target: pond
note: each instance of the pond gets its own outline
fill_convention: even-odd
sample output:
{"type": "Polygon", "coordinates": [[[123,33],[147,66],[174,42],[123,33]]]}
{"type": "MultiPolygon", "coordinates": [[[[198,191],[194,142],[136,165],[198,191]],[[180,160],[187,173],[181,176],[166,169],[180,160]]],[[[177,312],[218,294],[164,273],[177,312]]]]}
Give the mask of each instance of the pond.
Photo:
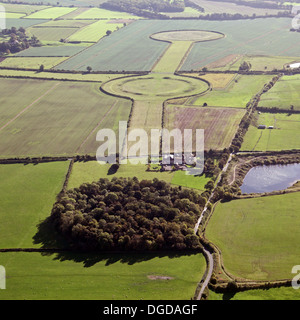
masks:
{"type": "Polygon", "coordinates": [[[291,186],[295,183],[300,180],[300,162],[295,164],[281,165],[259,166],[252,168],[247,174],[245,178],[241,187],[242,193],[260,193],[276,191],[283,190],[291,186]]]}

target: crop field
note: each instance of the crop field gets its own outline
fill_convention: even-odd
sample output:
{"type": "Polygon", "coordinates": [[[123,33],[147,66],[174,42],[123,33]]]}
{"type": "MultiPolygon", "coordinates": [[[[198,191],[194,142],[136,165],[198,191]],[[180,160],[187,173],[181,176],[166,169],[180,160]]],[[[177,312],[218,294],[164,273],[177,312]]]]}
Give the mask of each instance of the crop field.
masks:
{"type": "Polygon", "coordinates": [[[105,82],[119,77],[119,74],[103,74],[81,73],[75,73],[77,74],[60,72],[61,73],[53,72],[49,72],[45,71],[41,73],[41,72],[22,70],[18,70],[0,69],[0,77],[7,78],[16,78],[35,79],[48,80],[46,79],[53,80],[61,80],[89,82],[94,82],[99,83],[99,85],[103,82],[105,82]]]}
{"type": "Polygon", "coordinates": [[[58,20],[52,20],[44,23],[40,26],[38,27],[59,27],[76,28],[80,28],[88,25],[94,23],[94,21],[92,20],[70,20],[60,19],[58,20]]]}
{"type": "Polygon", "coordinates": [[[295,75],[293,76],[284,76],[266,93],[262,96],[258,107],[275,108],[290,110],[291,106],[293,106],[295,110],[300,110],[300,75],[295,75]]]}
{"type": "Polygon", "coordinates": [[[51,211],[53,203],[57,195],[61,189],[68,169],[69,161],[64,162],[47,163],[35,165],[31,164],[26,165],[20,164],[0,165],[1,178],[0,185],[0,197],[1,201],[0,216],[0,225],[1,239],[0,248],[30,248],[41,246],[35,243],[33,238],[37,231],[36,226],[48,216],[51,211]]]}
{"type": "Polygon", "coordinates": [[[190,74],[185,74],[185,75],[194,77],[208,81],[213,89],[225,89],[237,76],[237,74],[221,73],[204,73],[206,74],[198,73],[188,73],[190,74]]]}
{"type": "Polygon", "coordinates": [[[166,31],[179,30],[213,30],[225,34],[225,37],[214,41],[195,43],[182,65],[181,70],[189,71],[192,70],[198,70],[213,62],[224,58],[233,54],[241,54],[283,56],[295,57],[299,56],[297,49],[300,40],[293,32],[289,32],[286,26],[289,22],[287,19],[274,19],[270,18],[267,23],[264,19],[252,20],[245,20],[239,29],[236,21],[224,21],[221,23],[217,21],[187,20],[166,21],[160,20],[139,20],[128,25],[124,28],[103,39],[83,53],[75,57],[66,63],[61,65],[62,69],[84,70],[89,64],[94,70],[105,71],[150,71],[166,49],[169,44],[152,40],[150,36],[162,30],[166,31]],[[260,30],[264,30],[263,34],[260,30]]]}
{"type": "Polygon", "coordinates": [[[251,100],[253,96],[259,92],[263,88],[264,84],[268,83],[272,78],[271,76],[263,75],[255,76],[257,75],[245,75],[236,77],[235,81],[233,81],[223,90],[213,90],[204,95],[197,97],[190,98],[189,102],[187,104],[198,106],[203,106],[204,102],[210,107],[222,107],[241,108],[245,108],[247,103],[251,100]]]}
{"type": "Polygon", "coordinates": [[[38,25],[48,21],[47,19],[21,19],[11,18],[7,18],[6,21],[6,28],[13,28],[11,27],[21,28],[19,27],[27,28],[31,26],[38,25]]]}
{"type": "Polygon", "coordinates": [[[171,130],[175,128],[183,129],[187,128],[195,130],[198,129],[204,129],[204,142],[206,150],[212,149],[217,150],[221,150],[229,146],[234,136],[240,122],[245,112],[245,110],[228,108],[193,108],[169,105],[165,109],[165,125],[167,129],[171,130]]]}
{"type": "Polygon", "coordinates": [[[234,4],[236,3],[205,0],[193,0],[193,2],[199,5],[204,8],[205,12],[205,14],[210,13],[225,13],[234,14],[236,13],[250,15],[250,16],[254,14],[259,15],[263,15],[263,17],[266,13],[271,14],[277,14],[278,10],[274,9],[259,8],[255,8],[243,5],[238,5],[234,4]]]}
{"type": "Polygon", "coordinates": [[[44,27],[35,27],[27,29],[27,32],[29,36],[36,36],[41,42],[54,41],[60,41],[61,39],[65,39],[64,40],[68,38],[78,30],[75,28],[70,28],[66,27],[62,28],[48,27],[50,28],[44,27]]]}
{"type": "Polygon", "coordinates": [[[72,56],[80,52],[81,51],[86,49],[86,46],[81,45],[77,46],[73,45],[62,45],[60,46],[49,46],[35,47],[31,47],[23,51],[18,52],[18,53],[14,55],[17,57],[66,57],[72,56]]]}
{"type": "Polygon", "coordinates": [[[205,270],[205,258],[201,255],[192,255],[122,254],[98,254],[84,253],[80,254],[68,253],[49,256],[38,253],[0,253],[0,262],[7,267],[7,290],[0,290],[0,300],[13,300],[17,299],[36,300],[116,300],[171,300],[175,298],[181,300],[190,300],[193,296],[198,282],[205,270]],[[168,277],[168,281],[160,277],[168,277]]]}
{"type": "Polygon", "coordinates": [[[300,131],[300,114],[282,114],[262,113],[258,115],[255,124],[251,125],[248,131],[245,136],[243,144],[240,150],[249,151],[276,151],[294,149],[299,149],[300,147],[299,139],[298,139],[300,131]],[[257,129],[258,125],[274,126],[274,129],[257,129]]]}
{"type": "Polygon", "coordinates": [[[73,11],[77,9],[76,8],[58,7],[50,7],[31,14],[25,18],[32,19],[50,19],[48,20],[56,19],[73,11]]]}
{"type": "Polygon", "coordinates": [[[238,277],[242,277],[247,279],[264,280],[287,279],[291,278],[291,271],[293,266],[298,264],[299,254],[299,247],[294,245],[300,241],[298,231],[300,224],[300,219],[299,215],[295,210],[299,205],[300,198],[298,193],[293,193],[282,195],[240,200],[236,200],[226,203],[218,204],[207,228],[207,237],[220,248],[226,270],[238,277]]]}
{"type": "Polygon", "coordinates": [[[123,27],[123,24],[117,23],[106,23],[108,22],[104,20],[100,20],[88,25],[83,28],[82,28],[68,38],[68,41],[72,41],[91,42],[96,42],[98,41],[106,35],[107,30],[114,31],[118,29],[119,28],[123,27]]]}
{"type": "MultiPolygon", "coordinates": [[[[118,124],[118,120],[127,120],[130,110],[130,103],[125,100],[119,100],[102,94],[99,90],[100,84],[93,83],[65,82],[26,80],[25,86],[32,88],[36,93],[33,98],[28,99],[28,104],[24,102],[24,97],[18,96],[15,98],[22,107],[20,112],[15,111],[14,115],[10,112],[11,116],[6,118],[0,132],[1,137],[0,152],[2,156],[40,155],[44,154],[53,155],[73,154],[90,144],[91,148],[88,153],[94,153],[97,149],[97,145],[95,139],[97,131],[103,126],[111,128],[118,124]],[[88,143],[93,133],[93,143],[88,143]],[[46,86],[49,88],[41,89],[46,86]]],[[[15,86],[24,80],[13,80],[9,82],[8,87],[15,86]]]]}
{"type": "Polygon", "coordinates": [[[32,5],[15,4],[11,3],[0,3],[0,5],[4,7],[6,11],[7,14],[8,12],[15,13],[21,13],[28,14],[32,13],[36,11],[42,10],[50,7],[46,6],[38,5],[40,6],[32,5]]]}
{"type": "Polygon", "coordinates": [[[57,57],[15,57],[11,58],[7,58],[1,62],[0,61],[0,66],[3,67],[24,68],[30,68],[37,69],[42,65],[44,65],[45,69],[49,69],[64,61],[67,58],[57,57]]]}

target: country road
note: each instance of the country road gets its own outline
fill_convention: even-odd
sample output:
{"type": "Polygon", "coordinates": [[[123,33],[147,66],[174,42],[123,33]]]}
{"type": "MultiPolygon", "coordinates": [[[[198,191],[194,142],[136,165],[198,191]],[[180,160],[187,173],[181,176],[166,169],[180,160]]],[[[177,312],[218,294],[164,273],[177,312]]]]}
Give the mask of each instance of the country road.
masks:
{"type": "MultiPolygon", "coordinates": [[[[197,300],[201,300],[202,295],[209,282],[213,272],[213,266],[214,268],[213,262],[213,258],[212,253],[211,253],[203,247],[204,254],[205,254],[207,258],[207,262],[206,277],[202,284],[200,291],[197,297],[197,300]]],[[[226,164],[223,168],[218,177],[216,181],[215,186],[203,210],[194,228],[194,233],[197,234],[199,227],[204,215],[208,208],[208,205],[213,197],[216,189],[221,179],[221,177],[222,173],[226,172],[230,163],[232,159],[233,154],[231,153],[228,159],[226,164]]]]}

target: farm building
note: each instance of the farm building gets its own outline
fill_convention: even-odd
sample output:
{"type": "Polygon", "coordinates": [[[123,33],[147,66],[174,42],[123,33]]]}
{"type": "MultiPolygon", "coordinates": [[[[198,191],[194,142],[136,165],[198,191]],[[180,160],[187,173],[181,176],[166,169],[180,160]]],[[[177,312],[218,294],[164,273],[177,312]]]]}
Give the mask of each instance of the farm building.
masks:
{"type": "Polygon", "coordinates": [[[266,129],[266,125],[260,125],[259,124],[258,129],[266,129]]]}

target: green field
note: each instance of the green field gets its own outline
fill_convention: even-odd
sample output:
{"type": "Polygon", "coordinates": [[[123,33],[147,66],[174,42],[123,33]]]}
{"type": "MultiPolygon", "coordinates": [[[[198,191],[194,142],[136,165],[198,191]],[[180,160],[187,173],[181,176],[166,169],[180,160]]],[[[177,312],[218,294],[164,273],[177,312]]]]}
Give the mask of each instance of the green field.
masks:
{"type": "MultiPolygon", "coordinates": [[[[175,185],[179,185],[184,187],[188,187],[203,191],[205,184],[210,180],[204,176],[198,177],[187,175],[184,171],[168,172],[162,172],[146,171],[147,166],[142,164],[136,165],[129,163],[125,165],[121,165],[117,172],[114,174],[108,174],[110,165],[106,164],[100,164],[94,160],[90,162],[76,162],[73,167],[68,186],[69,189],[73,188],[78,187],[84,182],[90,183],[104,177],[110,179],[114,177],[132,177],[136,176],[140,180],[151,180],[155,178],[162,180],[175,185]]],[[[153,167],[159,168],[159,166],[153,165],[153,167]]]]}
{"type": "MultiPolygon", "coordinates": [[[[10,91],[20,83],[26,91],[31,89],[32,94],[29,98],[27,93],[15,96],[18,108],[14,107],[14,112],[10,111],[0,130],[1,141],[0,146],[1,157],[9,156],[44,155],[73,155],[78,152],[90,153],[95,154],[98,147],[96,140],[96,133],[101,128],[112,128],[117,130],[119,120],[127,120],[129,115],[131,105],[128,101],[114,98],[101,93],[99,89],[100,84],[95,83],[43,81],[35,80],[5,80],[10,91]],[[29,103],[23,102],[25,97],[29,103]]],[[[4,103],[2,112],[7,113],[4,103]]]]}
{"type": "Polygon", "coordinates": [[[50,7],[31,14],[25,18],[36,19],[56,19],[73,11],[77,9],[76,8],[58,7],[50,7]]]}
{"type": "Polygon", "coordinates": [[[271,79],[271,76],[261,75],[262,76],[253,75],[245,76],[240,76],[230,83],[230,85],[223,90],[213,90],[204,95],[203,95],[198,98],[191,98],[188,104],[198,106],[202,106],[205,102],[210,107],[224,107],[241,108],[245,108],[247,103],[251,100],[253,96],[263,89],[264,84],[268,83],[271,79]]]}
{"type": "Polygon", "coordinates": [[[2,67],[23,68],[28,68],[39,69],[39,67],[43,64],[45,69],[49,69],[52,68],[62,62],[68,58],[60,57],[15,57],[13,58],[7,58],[1,62],[0,61],[0,66],[2,67]]]}
{"type": "Polygon", "coordinates": [[[65,27],[61,28],[49,27],[35,27],[31,28],[28,28],[27,31],[28,36],[36,36],[42,43],[52,41],[60,41],[61,39],[65,40],[68,38],[77,31],[77,30],[78,29],[70,27],[72,28],[65,27]]]}
{"type": "MultiPolygon", "coordinates": [[[[244,56],[235,63],[229,66],[222,68],[224,70],[238,71],[240,66],[244,61],[251,65],[250,71],[267,71],[280,70],[285,69],[286,65],[290,64],[299,60],[299,58],[295,57],[273,56],[244,56]]],[[[221,68],[217,68],[217,70],[221,70],[221,68]]]]}
{"type": "Polygon", "coordinates": [[[36,11],[42,10],[50,7],[46,6],[38,5],[40,6],[32,5],[15,4],[11,3],[0,3],[0,5],[4,7],[7,13],[9,12],[14,13],[21,13],[28,14],[32,13],[36,11]]]}
{"type": "Polygon", "coordinates": [[[211,291],[209,293],[209,300],[274,300],[299,300],[299,290],[296,290],[291,287],[282,287],[280,288],[273,288],[265,290],[250,290],[243,292],[239,292],[234,295],[222,294],[217,294],[211,291]]]}
{"type": "Polygon", "coordinates": [[[293,76],[284,76],[277,81],[276,83],[267,93],[263,94],[259,103],[259,107],[273,108],[273,107],[281,109],[290,110],[293,104],[295,110],[300,110],[300,75],[295,75],[293,76]]]}
{"type": "Polygon", "coordinates": [[[244,141],[241,148],[242,151],[276,151],[294,149],[299,149],[300,147],[299,139],[298,139],[300,131],[300,114],[282,114],[260,113],[262,114],[256,115],[257,119],[249,128],[245,136],[244,141]],[[258,125],[274,126],[274,129],[257,129],[258,125]]]}
{"type": "Polygon", "coordinates": [[[18,52],[15,56],[20,57],[67,57],[72,56],[80,52],[81,51],[87,49],[85,48],[87,47],[82,44],[78,45],[59,45],[47,46],[35,47],[31,47],[23,51],[18,52]]]}
{"type": "Polygon", "coordinates": [[[105,36],[107,31],[110,30],[110,31],[114,31],[124,26],[123,25],[122,23],[108,23],[108,22],[104,20],[100,20],[82,28],[68,38],[68,41],[72,41],[91,42],[96,42],[98,41],[105,36]]]}
{"type": "Polygon", "coordinates": [[[218,204],[213,214],[207,227],[206,237],[211,241],[218,246],[221,251],[224,264],[226,270],[235,276],[253,280],[267,280],[292,279],[293,275],[291,272],[293,266],[299,264],[299,247],[296,245],[300,239],[298,230],[300,226],[299,203],[300,200],[299,193],[292,193],[283,195],[240,200],[236,200],[226,203],[218,204]]]}
{"type": "Polygon", "coordinates": [[[35,243],[33,238],[37,231],[37,225],[49,215],[51,211],[53,203],[61,189],[68,169],[69,161],[64,162],[59,162],[34,165],[30,164],[26,165],[20,164],[0,165],[0,173],[1,177],[0,186],[0,200],[1,204],[0,211],[0,227],[1,239],[0,248],[30,248],[41,246],[35,243]]]}
{"type": "Polygon", "coordinates": [[[33,253],[0,253],[0,263],[5,266],[7,275],[6,290],[0,290],[0,300],[120,300],[190,300],[194,295],[195,289],[205,270],[206,263],[204,258],[201,254],[176,256],[172,255],[136,254],[111,255],[97,254],[77,254],[68,253],[50,256],[33,253]],[[152,276],[163,276],[170,277],[170,280],[148,279],[152,276]]]}

